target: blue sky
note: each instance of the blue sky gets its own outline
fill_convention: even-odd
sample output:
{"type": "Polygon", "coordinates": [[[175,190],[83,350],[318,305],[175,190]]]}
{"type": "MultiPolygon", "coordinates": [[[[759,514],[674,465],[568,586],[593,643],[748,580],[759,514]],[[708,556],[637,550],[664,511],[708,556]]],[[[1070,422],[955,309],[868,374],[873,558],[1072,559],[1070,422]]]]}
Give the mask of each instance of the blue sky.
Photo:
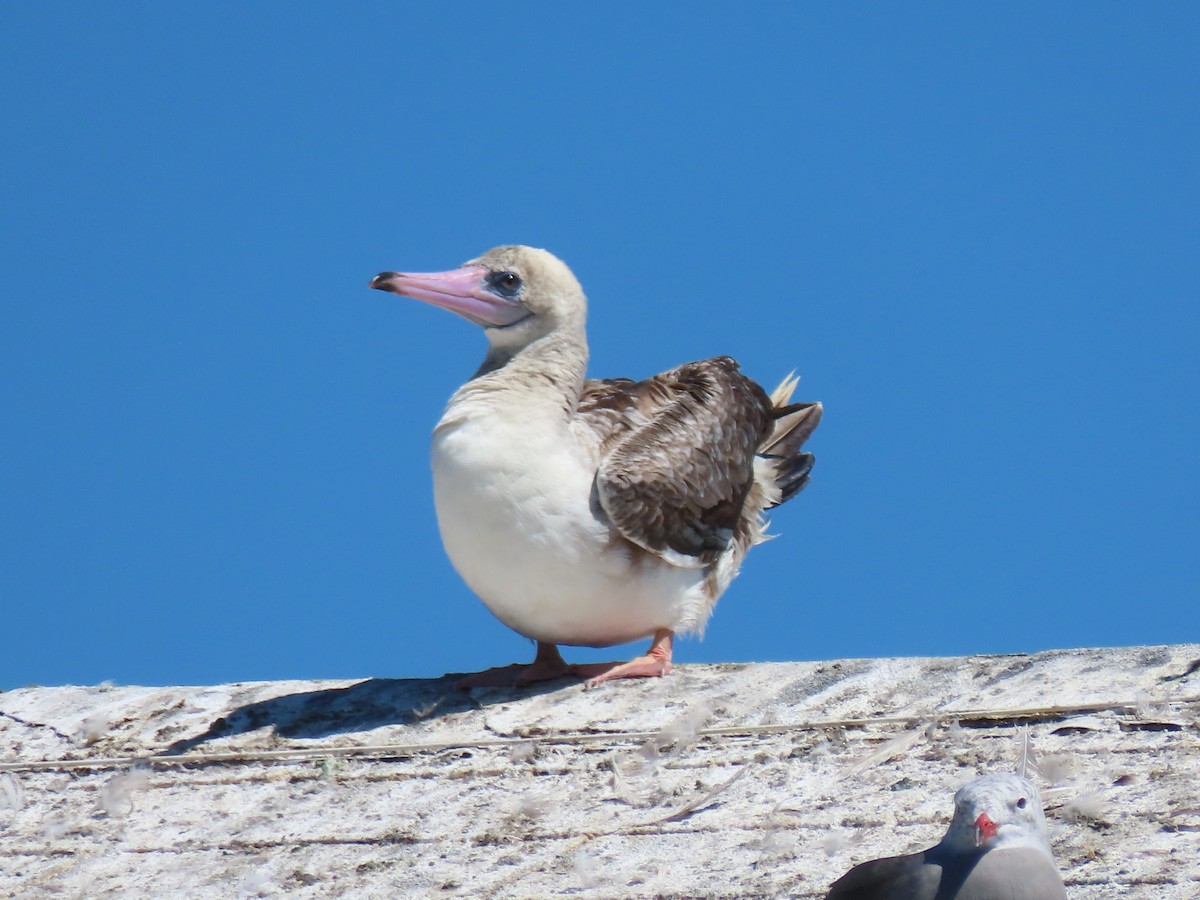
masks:
{"type": "MultiPolygon", "coordinates": [[[[464,319],[365,286],[382,269],[448,269],[498,243],[546,246],[571,264],[589,294],[593,376],[646,376],[690,359],[729,353],[768,387],[793,368],[803,376],[799,396],[825,402],[812,486],[773,517],[779,539],[755,550],[700,641],[677,644],[678,663],[1021,651],[1200,639],[1199,482],[1200,310],[1200,12],[1190,4],[692,5],[685,16],[667,6],[544,4],[46,4],[0,6],[0,94],[3,98],[0,375],[0,689],[35,683],[193,683],[314,677],[433,676],[533,658],[531,644],[498,624],[460,581],[441,551],[431,500],[427,440],[447,398],[481,360],[485,339],[464,319]]],[[[629,656],[619,651],[567,651],[575,660],[629,656]]]]}

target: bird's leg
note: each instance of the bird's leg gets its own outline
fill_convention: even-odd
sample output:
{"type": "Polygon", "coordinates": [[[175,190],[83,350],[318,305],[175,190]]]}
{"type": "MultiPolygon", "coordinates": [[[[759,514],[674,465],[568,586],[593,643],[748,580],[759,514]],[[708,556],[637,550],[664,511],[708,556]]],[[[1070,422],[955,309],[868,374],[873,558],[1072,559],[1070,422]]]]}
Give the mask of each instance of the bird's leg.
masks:
{"type": "Polygon", "coordinates": [[[572,667],[566,664],[555,644],[537,641],[537,650],[534,661],[523,669],[518,675],[515,683],[519,685],[555,679],[566,676],[575,674],[572,667]]]}
{"type": "Polygon", "coordinates": [[[462,689],[477,687],[512,687],[574,675],[584,676],[574,671],[574,667],[568,666],[562,658],[555,644],[538,641],[535,659],[531,664],[517,664],[489,669],[466,677],[460,680],[457,686],[462,689]]]}
{"type": "Polygon", "coordinates": [[[468,676],[458,682],[458,687],[464,689],[476,687],[511,687],[572,676],[587,679],[585,687],[591,688],[607,681],[626,678],[658,677],[671,673],[671,659],[674,633],[667,629],[658,629],[647,654],[623,663],[618,662],[572,665],[565,663],[555,644],[538,641],[535,659],[531,664],[516,664],[494,668],[468,676]]]}
{"type": "Polygon", "coordinates": [[[598,667],[589,665],[578,665],[571,667],[575,673],[584,677],[591,675],[584,686],[590,688],[607,681],[625,678],[650,677],[659,677],[670,673],[672,668],[671,661],[673,638],[673,631],[666,629],[659,629],[655,633],[651,646],[646,654],[624,663],[616,663],[602,664],[598,667]]]}

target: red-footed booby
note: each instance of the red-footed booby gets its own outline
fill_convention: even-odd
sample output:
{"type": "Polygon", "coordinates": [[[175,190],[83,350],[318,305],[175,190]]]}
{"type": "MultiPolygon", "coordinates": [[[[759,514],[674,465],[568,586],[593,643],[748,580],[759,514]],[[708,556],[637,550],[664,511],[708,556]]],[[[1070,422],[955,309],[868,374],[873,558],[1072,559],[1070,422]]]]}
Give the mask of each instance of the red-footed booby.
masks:
{"type": "Polygon", "coordinates": [[[965,785],[955,795],[955,812],[944,838],[934,847],[917,853],[874,860],[857,865],[833,884],[825,900],[1064,900],[1067,894],[1052,855],[1040,798],[1035,784],[1015,774],[985,775],[965,785]]]}
{"type": "Polygon", "coordinates": [[[799,449],[821,420],[820,403],[789,403],[797,379],[789,375],[770,397],[727,356],[694,362],[646,380],[587,380],[586,295],[567,265],[543,249],[504,245],[452,271],[432,273],[381,272],[369,285],[449,309],[483,327],[490,347],[478,372],[453,395],[434,432],[432,446],[435,504],[445,550],[465,582],[504,624],[538,643],[534,663],[483,672],[464,681],[464,686],[524,683],[570,675],[587,678],[589,687],[614,678],[660,676],[670,672],[673,635],[702,632],[715,604],[736,574],[749,547],[765,539],[763,512],[792,498],[807,483],[814,458],[799,449]],[[556,645],[607,646],[652,636],[649,653],[626,663],[568,666],[556,645]]]}

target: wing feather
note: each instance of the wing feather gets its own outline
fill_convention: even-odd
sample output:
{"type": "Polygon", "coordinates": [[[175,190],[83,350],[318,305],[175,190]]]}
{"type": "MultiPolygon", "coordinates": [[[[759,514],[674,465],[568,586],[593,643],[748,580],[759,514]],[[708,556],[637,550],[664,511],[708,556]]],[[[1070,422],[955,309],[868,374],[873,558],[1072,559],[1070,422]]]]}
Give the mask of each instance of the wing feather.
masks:
{"type": "Polygon", "coordinates": [[[772,431],[772,404],[763,389],[740,373],[736,362],[726,356],[687,364],[645,381],[613,380],[589,383],[577,409],[582,417],[604,417],[607,436],[595,484],[600,507],[625,538],[647,550],[667,557],[679,553],[695,564],[706,564],[720,555],[733,539],[753,479],[755,452],[772,431]]]}

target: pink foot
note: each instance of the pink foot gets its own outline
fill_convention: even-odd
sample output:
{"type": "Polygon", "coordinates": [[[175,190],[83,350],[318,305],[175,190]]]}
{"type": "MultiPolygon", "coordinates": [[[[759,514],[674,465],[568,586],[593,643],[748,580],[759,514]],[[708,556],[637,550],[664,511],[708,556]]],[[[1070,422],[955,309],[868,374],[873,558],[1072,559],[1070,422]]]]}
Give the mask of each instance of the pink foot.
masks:
{"type": "Polygon", "coordinates": [[[564,662],[555,644],[539,642],[535,660],[530,664],[515,664],[491,669],[465,677],[456,684],[461,689],[480,687],[512,687],[569,677],[586,679],[585,687],[591,688],[608,681],[627,678],[660,677],[669,674],[673,668],[671,663],[673,632],[664,628],[656,632],[647,654],[624,663],[618,662],[570,665],[564,662]]]}
{"type": "Polygon", "coordinates": [[[660,677],[669,674],[672,669],[671,661],[673,634],[670,630],[662,629],[656,632],[651,646],[646,654],[624,663],[614,663],[580,666],[574,666],[575,671],[582,676],[591,675],[585,683],[585,688],[593,688],[605,682],[623,678],[660,677]]]}
{"type": "Polygon", "coordinates": [[[463,678],[456,684],[461,690],[476,687],[513,687],[570,676],[583,677],[574,667],[566,664],[554,644],[538,642],[537,654],[532,664],[517,664],[489,669],[463,678]]]}

